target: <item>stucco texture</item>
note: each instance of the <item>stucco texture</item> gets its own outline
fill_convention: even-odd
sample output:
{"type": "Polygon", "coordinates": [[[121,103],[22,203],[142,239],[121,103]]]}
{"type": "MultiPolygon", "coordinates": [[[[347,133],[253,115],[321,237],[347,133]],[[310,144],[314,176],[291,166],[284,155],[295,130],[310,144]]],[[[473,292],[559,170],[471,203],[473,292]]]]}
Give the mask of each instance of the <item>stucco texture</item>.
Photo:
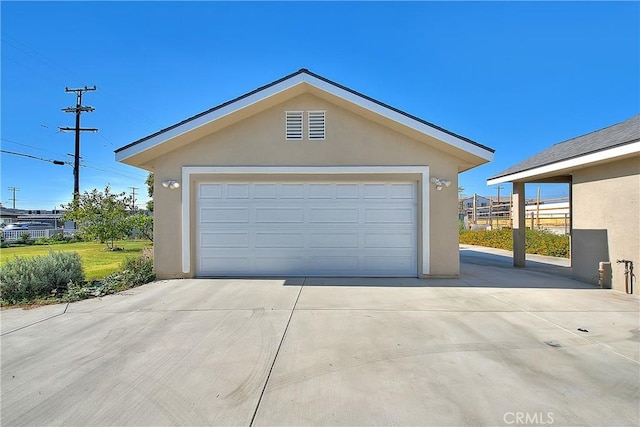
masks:
{"type": "MultiPolygon", "coordinates": [[[[637,270],[640,264],[640,156],[578,170],[573,173],[572,198],[573,220],[572,229],[572,260],[573,274],[583,280],[598,283],[598,262],[611,262],[613,275],[612,285],[615,290],[625,291],[624,266],[615,262],[620,259],[632,260],[637,270]]],[[[637,283],[634,293],[638,293],[637,283]]]]}
{"type": "MultiPolygon", "coordinates": [[[[419,140],[358,114],[357,108],[351,110],[309,93],[305,93],[268,108],[191,142],[187,141],[171,151],[150,159],[144,166],[155,173],[154,201],[155,205],[155,261],[158,278],[191,277],[195,273],[193,264],[190,273],[182,273],[181,260],[181,191],[173,191],[162,187],[161,182],[171,179],[180,180],[183,166],[396,166],[429,166],[430,175],[450,180],[452,186],[441,191],[429,191],[430,276],[455,276],[459,274],[458,240],[457,235],[457,175],[462,159],[439,149],[440,141],[419,140]],[[286,141],[285,136],[285,112],[293,110],[326,110],[326,139],[322,141],[286,141]]],[[[190,183],[181,183],[193,189],[195,180],[212,181],[232,178],[198,176],[190,183]]],[[[193,217],[195,196],[192,189],[191,205],[193,217]]],[[[415,175],[396,178],[416,181],[415,175]]],[[[362,176],[357,179],[374,180],[375,176],[362,176]]],[[[252,179],[256,177],[237,176],[233,179],[252,179]]],[[[191,252],[196,250],[192,242],[191,252]]]]}

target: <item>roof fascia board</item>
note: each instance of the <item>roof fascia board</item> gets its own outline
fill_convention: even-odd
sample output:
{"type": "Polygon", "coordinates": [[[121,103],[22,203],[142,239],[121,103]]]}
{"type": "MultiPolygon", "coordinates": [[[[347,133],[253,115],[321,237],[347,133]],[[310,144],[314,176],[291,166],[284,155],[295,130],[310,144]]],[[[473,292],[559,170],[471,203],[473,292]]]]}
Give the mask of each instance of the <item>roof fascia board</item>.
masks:
{"type": "Polygon", "coordinates": [[[317,88],[389,119],[397,122],[407,127],[442,141],[459,149],[470,153],[488,161],[493,160],[493,152],[482,148],[435,128],[427,125],[382,105],[365,98],[358,94],[346,90],[330,82],[325,81],[309,74],[303,74],[305,82],[317,88]]]}
{"type": "Polygon", "coordinates": [[[389,119],[409,128],[437,139],[463,151],[469,153],[487,161],[492,161],[494,157],[493,151],[476,145],[410,117],[380,103],[375,102],[371,99],[356,92],[348,90],[333,82],[317,77],[306,70],[302,70],[276,83],[266,87],[203,115],[187,121],[149,138],[133,144],[123,149],[116,150],[116,160],[121,162],[129,158],[159,145],[168,140],[182,135],[218,119],[233,113],[303,83],[307,84],[381,116],[389,119]]]}
{"type": "Polygon", "coordinates": [[[487,185],[493,185],[503,183],[520,181],[533,178],[537,176],[563,170],[587,165],[591,163],[596,163],[605,160],[610,160],[619,157],[640,152],[640,140],[610,149],[596,152],[582,156],[523,171],[487,180],[487,185]]]}
{"type": "Polygon", "coordinates": [[[161,144],[166,141],[189,132],[215,120],[231,114],[284,91],[299,84],[303,83],[303,74],[298,74],[278,83],[246,97],[224,106],[209,113],[196,118],[178,126],[116,153],[116,160],[121,161],[161,144]]]}

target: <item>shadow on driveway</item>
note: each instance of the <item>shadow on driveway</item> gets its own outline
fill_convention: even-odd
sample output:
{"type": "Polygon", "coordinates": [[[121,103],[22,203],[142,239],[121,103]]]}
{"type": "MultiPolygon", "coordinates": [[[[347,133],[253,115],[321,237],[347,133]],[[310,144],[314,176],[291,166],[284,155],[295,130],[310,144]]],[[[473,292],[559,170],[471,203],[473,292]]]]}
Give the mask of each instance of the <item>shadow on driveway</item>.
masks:
{"type": "Polygon", "coordinates": [[[523,268],[513,267],[512,252],[503,250],[469,245],[460,245],[460,276],[456,278],[431,278],[427,279],[411,278],[366,278],[322,277],[290,278],[286,279],[284,285],[325,286],[348,287],[476,287],[499,288],[546,288],[569,289],[600,289],[594,284],[580,281],[573,278],[569,259],[536,255],[527,255],[527,266],[523,268]]]}

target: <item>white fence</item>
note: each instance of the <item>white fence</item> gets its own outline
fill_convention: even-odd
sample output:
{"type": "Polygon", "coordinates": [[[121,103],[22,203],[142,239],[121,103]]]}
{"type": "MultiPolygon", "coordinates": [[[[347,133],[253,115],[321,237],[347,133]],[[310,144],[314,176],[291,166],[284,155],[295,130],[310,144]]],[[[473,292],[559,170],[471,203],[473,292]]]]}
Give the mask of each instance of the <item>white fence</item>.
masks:
{"type": "Polygon", "coordinates": [[[63,231],[65,230],[60,228],[58,229],[30,230],[12,230],[2,231],[2,235],[7,242],[14,242],[18,240],[22,234],[28,233],[32,239],[44,238],[48,238],[56,234],[64,233],[65,235],[70,233],[63,231]]]}

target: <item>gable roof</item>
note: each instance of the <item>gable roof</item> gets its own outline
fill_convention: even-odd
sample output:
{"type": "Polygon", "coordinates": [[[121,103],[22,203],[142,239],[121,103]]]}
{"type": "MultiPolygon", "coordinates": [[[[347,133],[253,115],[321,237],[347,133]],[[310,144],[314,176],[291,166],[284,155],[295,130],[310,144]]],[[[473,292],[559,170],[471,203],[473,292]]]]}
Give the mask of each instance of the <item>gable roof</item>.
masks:
{"type": "Polygon", "coordinates": [[[123,161],[142,152],[150,149],[170,139],[227,116],[235,112],[299,85],[307,84],[398,122],[476,156],[486,161],[492,161],[494,150],[463,136],[457,134],[348,88],[305,69],[301,69],[296,72],[238,97],[207,110],[115,150],[116,161],[123,161]]]}
{"type": "Polygon", "coordinates": [[[488,179],[488,185],[511,181],[527,177],[532,177],[540,173],[546,173],[560,170],[573,165],[582,165],[594,161],[614,157],[632,152],[637,152],[637,147],[630,147],[629,145],[640,140],[640,115],[636,115],[630,119],[581,136],[557,143],[545,150],[493,176],[488,179]],[[626,149],[614,150],[627,145],[626,149]]]}

